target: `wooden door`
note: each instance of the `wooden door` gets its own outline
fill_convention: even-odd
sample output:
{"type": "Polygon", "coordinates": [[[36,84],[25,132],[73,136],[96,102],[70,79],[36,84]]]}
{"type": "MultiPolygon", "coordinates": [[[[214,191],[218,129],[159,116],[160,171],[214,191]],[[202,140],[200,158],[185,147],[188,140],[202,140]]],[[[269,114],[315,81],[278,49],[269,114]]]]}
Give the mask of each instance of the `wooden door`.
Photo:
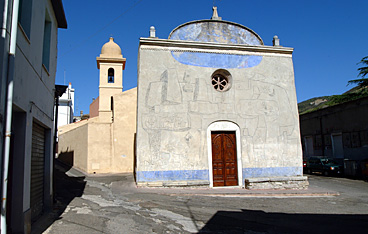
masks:
{"type": "Polygon", "coordinates": [[[235,132],[217,131],[215,132],[211,132],[212,148],[212,155],[213,177],[213,186],[238,186],[237,164],[236,145],[236,141],[235,132]]]}

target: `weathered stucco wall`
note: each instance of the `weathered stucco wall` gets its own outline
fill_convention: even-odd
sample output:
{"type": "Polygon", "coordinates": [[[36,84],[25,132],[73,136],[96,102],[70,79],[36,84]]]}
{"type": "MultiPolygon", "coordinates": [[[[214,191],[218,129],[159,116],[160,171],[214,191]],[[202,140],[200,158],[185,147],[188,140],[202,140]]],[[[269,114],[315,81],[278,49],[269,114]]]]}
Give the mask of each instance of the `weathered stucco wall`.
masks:
{"type": "Polygon", "coordinates": [[[133,172],[134,152],[134,140],[136,129],[136,108],[137,92],[135,88],[113,96],[114,104],[113,117],[114,121],[111,123],[102,123],[99,121],[89,124],[88,160],[88,173],[126,173],[133,172]]]}
{"type": "Polygon", "coordinates": [[[126,91],[119,95],[114,95],[114,122],[113,126],[114,136],[113,141],[114,147],[114,151],[112,165],[114,166],[114,170],[120,172],[133,172],[134,167],[135,145],[136,122],[137,102],[137,88],[133,88],[133,89],[126,91]]]}
{"type": "Polygon", "coordinates": [[[88,143],[88,121],[86,120],[80,122],[62,126],[59,128],[58,141],[58,158],[62,161],[81,170],[86,171],[87,166],[88,150],[87,151],[88,143]]]}
{"type": "Polygon", "coordinates": [[[107,171],[107,169],[111,168],[112,163],[112,156],[111,158],[112,148],[111,141],[112,135],[111,128],[111,124],[105,123],[94,122],[89,124],[88,129],[89,132],[88,137],[88,152],[87,167],[86,172],[91,174],[92,173],[107,173],[112,171],[107,171]]]}
{"type": "Polygon", "coordinates": [[[222,121],[235,123],[240,129],[240,137],[241,169],[243,178],[279,176],[293,176],[302,174],[302,160],[293,67],[291,53],[287,54],[266,48],[264,52],[247,51],[247,47],[239,47],[239,51],[225,51],[211,43],[211,48],[201,45],[194,46],[189,43],[179,44],[169,41],[165,44],[160,40],[152,40],[146,43],[141,43],[139,54],[137,146],[137,182],[197,180],[209,181],[209,157],[207,141],[207,129],[213,122],[222,121]],[[211,76],[219,68],[226,69],[231,75],[231,87],[228,91],[220,92],[214,89],[211,83],[211,76]]]}
{"type": "Polygon", "coordinates": [[[91,118],[87,120],[64,126],[59,129],[59,153],[62,160],[70,160],[70,154],[73,154],[73,165],[85,172],[90,174],[109,173],[133,173],[135,135],[136,129],[136,115],[137,89],[135,88],[113,96],[114,104],[114,121],[110,123],[101,122],[99,117],[91,118]]]}

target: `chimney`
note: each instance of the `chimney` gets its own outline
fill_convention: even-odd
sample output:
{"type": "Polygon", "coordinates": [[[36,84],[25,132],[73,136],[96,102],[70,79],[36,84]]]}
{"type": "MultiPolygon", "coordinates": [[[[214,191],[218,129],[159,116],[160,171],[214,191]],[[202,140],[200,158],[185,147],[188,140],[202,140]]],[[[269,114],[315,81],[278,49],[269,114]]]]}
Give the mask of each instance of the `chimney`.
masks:
{"type": "Polygon", "coordinates": [[[276,34],[273,38],[273,46],[280,46],[280,40],[276,34]]]}
{"type": "Polygon", "coordinates": [[[156,27],[152,26],[150,28],[150,36],[151,38],[155,38],[156,37],[155,32],[155,28],[156,27]]]}

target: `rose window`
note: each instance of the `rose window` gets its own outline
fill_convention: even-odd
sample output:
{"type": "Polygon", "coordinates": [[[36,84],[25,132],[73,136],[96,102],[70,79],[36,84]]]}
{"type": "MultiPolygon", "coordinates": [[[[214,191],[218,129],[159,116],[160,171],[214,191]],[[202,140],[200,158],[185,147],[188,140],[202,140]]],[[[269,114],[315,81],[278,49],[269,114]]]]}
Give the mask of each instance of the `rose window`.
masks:
{"type": "Polygon", "coordinates": [[[213,73],[211,83],[215,90],[222,92],[222,91],[226,91],[230,88],[231,84],[230,85],[231,80],[231,76],[229,72],[225,70],[221,69],[220,69],[213,73]]]}

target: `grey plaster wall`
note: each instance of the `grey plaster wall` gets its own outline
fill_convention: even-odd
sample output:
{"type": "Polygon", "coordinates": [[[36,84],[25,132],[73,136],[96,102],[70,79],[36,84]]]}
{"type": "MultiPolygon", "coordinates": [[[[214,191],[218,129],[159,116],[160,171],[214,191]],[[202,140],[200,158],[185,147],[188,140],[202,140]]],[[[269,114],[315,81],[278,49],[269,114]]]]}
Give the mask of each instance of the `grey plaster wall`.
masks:
{"type": "MultiPolygon", "coordinates": [[[[287,55],[274,53],[234,52],[234,56],[254,56],[259,62],[251,66],[244,66],[240,68],[232,66],[226,69],[232,76],[231,88],[225,92],[216,91],[211,84],[211,75],[218,69],[223,67],[216,67],[217,61],[208,63],[204,66],[189,65],[173,55],[173,49],[158,45],[141,45],[139,51],[138,81],[137,152],[136,172],[138,182],[152,181],[209,180],[209,159],[207,141],[207,129],[211,123],[218,121],[228,121],[234,123],[240,128],[241,156],[243,178],[250,177],[281,176],[301,175],[301,152],[296,95],[295,91],[293,67],[291,55],[287,55]]],[[[194,60],[205,54],[212,56],[210,62],[229,54],[203,50],[198,54],[198,50],[185,48],[185,53],[191,54],[194,60]]],[[[180,49],[175,48],[175,53],[181,53],[180,49]]]]}

